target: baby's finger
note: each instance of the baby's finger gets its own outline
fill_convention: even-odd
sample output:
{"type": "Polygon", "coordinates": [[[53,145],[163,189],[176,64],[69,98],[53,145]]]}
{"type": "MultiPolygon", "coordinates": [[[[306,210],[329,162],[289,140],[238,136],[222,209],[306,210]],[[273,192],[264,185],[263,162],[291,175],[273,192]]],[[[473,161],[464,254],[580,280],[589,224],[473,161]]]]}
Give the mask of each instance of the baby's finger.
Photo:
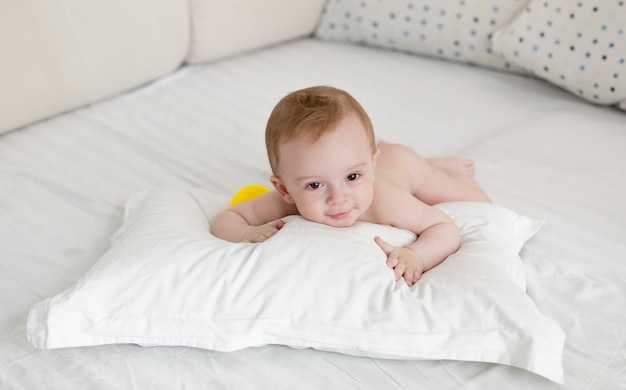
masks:
{"type": "Polygon", "coordinates": [[[273,227],[278,230],[280,230],[284,225],[285,224],[283,220],[282,219],[278,219],[267,223],[268,225],[273,227]]]}
{"type": "Polygon", "coordinates": [[[265,234],[262,233],[264,232],[258,231],[257,231],[250,237],[249,242],[254,243],[259,243],[265,241],[267,238],[265,234]]]}
{"type": "Polygon", "coordinates": [[[279,230],[269,225],[267,225],[254,229],[248,233],[248,237],[246,237],[245,241],[253,243],[258,243],[262,242],[266,240],[275,234],[279,230]]]}
{"type": "Polygon", "coordinates": [[[393,268],[397,266],[399,262],[397,257],[391,256],[387,258],[387,264],[389,268],[393,268]]]}
{"type": "Polygon", "coordinates": [[[398,264],[394,269],[395,280],[397,281],[402,278],[402,276],[405,272],[405,270],[406,268],[404,264],[398,264]]]}
{"type": "Polygon", "coordinates": [[[412,278],[412,282],[409,286],[415,285],[421,278],[421,273],[417,270],[415,270],[411,273],[413,274],[412,278]]]}
{"type": "Polygon", "coordinates": [[[415,276],[415,270],[411,269],[409,269],[404,272],[403,276],[406,283],[409,287],[416,283],[415,276]]]}
{"type": "Polygon", "coordinates": [[[392,253],[395,249],[395,247],[391,245],[378,236],[377,235],[374,239],[377,244],[383,251],[386,255],[388,255],[392,253]]]}
{"type": "Polygon", "coordinates": [[[267,226],[266,228],[259,232],[264,238],[264,240],[268,239],[274,235],[278,232],[278,229],[272,226],[267,226]]]}

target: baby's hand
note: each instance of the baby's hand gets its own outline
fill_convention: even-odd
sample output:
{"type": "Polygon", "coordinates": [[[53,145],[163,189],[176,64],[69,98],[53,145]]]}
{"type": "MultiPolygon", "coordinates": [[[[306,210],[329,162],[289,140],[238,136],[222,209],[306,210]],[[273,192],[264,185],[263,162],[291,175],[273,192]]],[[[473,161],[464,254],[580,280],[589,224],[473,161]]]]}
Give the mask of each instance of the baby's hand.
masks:
{"type": "Polygon", "coordinates": [[[408,286],[410,287],[418,281],[424,271],[424,264],[418,253],[409,248],[403,247],[395,247],[386,242],[379,237],[375,237],[375,241],[387,256],[387,265],[394,270],[395,278],[396,281],[403,277],[408,286]]]}
{"type": "Polygon", "coordinates": [[[264,241],[271,237],[275,234],[284,226],[284,222],[280,219],[278,219],[262,225],[256,226],[252,226],[246,230],[241,240],[241,242],[259,243],[264,241]]]}

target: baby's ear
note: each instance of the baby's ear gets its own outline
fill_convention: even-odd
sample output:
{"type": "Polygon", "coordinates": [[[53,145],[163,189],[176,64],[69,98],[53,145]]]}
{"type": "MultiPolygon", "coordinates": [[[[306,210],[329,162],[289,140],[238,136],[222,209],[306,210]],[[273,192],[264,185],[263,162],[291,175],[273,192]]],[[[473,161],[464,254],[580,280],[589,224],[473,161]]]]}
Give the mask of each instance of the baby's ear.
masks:
{"type": "Polygon", "coordinates": [[[270,179],[272,184],[277,191],[286,203],[290,204],[294,204],[294,201],[292,196],[288,192],[286,187],[281,179],[277,176],[273,175],[270,179]]]}
{"type": "Polygon", "coordinates": [[[381,152],[379,148],[377,148],[372,157],[373,165],[374,169],[376,166],[376,164],[379,157],[381,153],[381,152]]]}

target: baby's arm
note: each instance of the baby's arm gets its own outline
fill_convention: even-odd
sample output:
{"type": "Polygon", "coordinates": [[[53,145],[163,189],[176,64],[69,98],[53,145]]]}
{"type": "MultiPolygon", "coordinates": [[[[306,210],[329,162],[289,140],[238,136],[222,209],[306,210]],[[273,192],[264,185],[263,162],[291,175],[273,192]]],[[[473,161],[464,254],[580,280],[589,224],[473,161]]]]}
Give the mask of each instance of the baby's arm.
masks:
{"type": "Polygon", "coordinates": [[[277,231],[281,229],[284,223],[280,218],[289,215],[297,213],[294,207],[284,202],[276,191],[270,191],[262,196],[252,200],[238,204],[228,209],[217,216],[211,224],[211,230],[212,234],[219,238],[233,242],[262,242],[274,235],[277,231]]]}
{"type": "Polygon", "coordinates": [[[212,232],[216,237],[233,242],[261,242],[271,237],[279,230],[283,227],[284,223],[281,219],[277,219],[258,226],[250,225],[242,215],[232,209],[228,209],[216,217],[212,225],[212,232]]]}
{"type": "Polygon", "coordinates": [[[387,256],[387,265],[394,270],[396,281],[402,277],[410,287],[421,278],[422,273],[427,271],[439,264],[447,257],[458,249],[460,242],[460,233],[455,223],[444,213],[437,209],[422,202],[411,196],[407,198],[402,195],[403,201],[395,203],[393,208],[389,207],[385,210],[389,219],[387,224],[412,231],[418,235],[418,240],[405,247],[395,247],[386,242],[379,237],[375,238],[376,242],[387,256]]]}

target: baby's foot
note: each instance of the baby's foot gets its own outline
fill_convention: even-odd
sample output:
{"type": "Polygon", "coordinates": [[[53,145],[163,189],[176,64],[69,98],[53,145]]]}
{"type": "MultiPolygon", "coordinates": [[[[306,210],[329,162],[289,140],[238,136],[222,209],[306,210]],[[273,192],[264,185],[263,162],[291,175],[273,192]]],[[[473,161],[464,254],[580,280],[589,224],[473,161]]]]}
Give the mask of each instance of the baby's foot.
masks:
{"type": "Polygon", "coordinates": [[[431,166],[436,167],[454,175],[458,175],[470,177],[474,177],[475,173],[475,165],[473,160],[468,158],[428,158],[427,160],[431,166]]]}

